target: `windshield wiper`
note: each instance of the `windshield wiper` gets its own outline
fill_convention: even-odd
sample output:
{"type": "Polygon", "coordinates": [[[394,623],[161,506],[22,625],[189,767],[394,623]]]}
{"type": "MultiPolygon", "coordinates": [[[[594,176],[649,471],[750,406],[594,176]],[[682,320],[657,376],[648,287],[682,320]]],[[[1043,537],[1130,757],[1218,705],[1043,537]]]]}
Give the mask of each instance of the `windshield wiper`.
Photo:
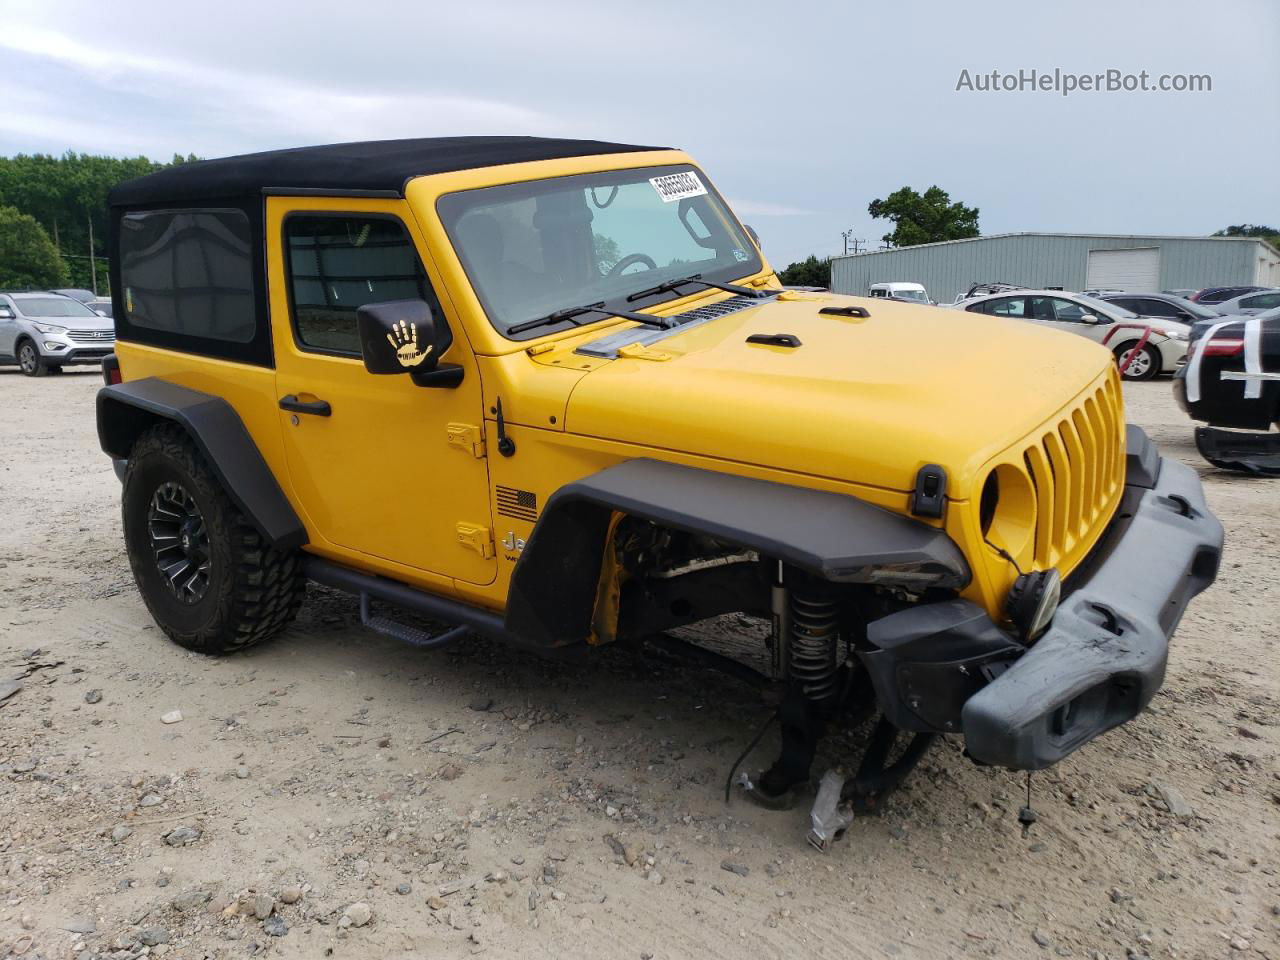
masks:
{"type": "Polygon", "coordinates": [[[669,329],[677,324],[671,319],[646,314],[606,308],[603,301],[595,303],[562,309],[541,317],[513,325],[507,329],[507,334],[518,334],[539,327],[569,321],[575,326],[582,325],[575,318],[588,313],[595,313],[627,319],[661,329],[669,329]]]}
{"type": "Polygon", "coordinates": [[[693,283],[756,299],[761,299],[777,294],[777,290],[751,288],[735,284],[715,282],[703,279],[700,273],[683,278],[668,281],[658,285],[632,294],[627,297],[627,301],[632,302],[650,296],[668,292],[674,292],[680,287],[693,283]]]}

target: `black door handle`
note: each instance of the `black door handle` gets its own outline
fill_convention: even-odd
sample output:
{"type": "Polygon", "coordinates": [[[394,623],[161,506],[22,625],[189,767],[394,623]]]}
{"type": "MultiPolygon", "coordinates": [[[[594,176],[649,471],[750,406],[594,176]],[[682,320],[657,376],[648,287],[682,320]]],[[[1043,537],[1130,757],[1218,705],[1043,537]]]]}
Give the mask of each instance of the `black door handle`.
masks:
{"type": "Polygon", "coordinates": [[[302,401],[295,395],[291,394],[283,397],[279,400],[279,407],[284,410],[324,417],[331,417],[332,410],[329,403],[321,400],[309,401],[302,401]]]}

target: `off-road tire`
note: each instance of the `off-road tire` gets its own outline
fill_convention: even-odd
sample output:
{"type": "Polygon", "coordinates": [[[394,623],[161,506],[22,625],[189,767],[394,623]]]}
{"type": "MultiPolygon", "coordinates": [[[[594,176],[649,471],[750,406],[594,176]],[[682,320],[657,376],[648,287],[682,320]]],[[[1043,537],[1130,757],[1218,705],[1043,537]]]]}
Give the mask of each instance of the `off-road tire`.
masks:
{"type": "MultiPolygon", "coordinates": [[[[1135,382],[1153,379],[1160,374],[1163,363],[1162,355],[1158,348],[1149,343],[1142,346],[1141,353],[1145,354],[1148,364],[1146,370],[1139,374],[1132,373],[1132,366],[1122,374],[1122,379],[1135,382]]],[[[1125,355],[1136,347],[1138,341],[1131,341],[1121,345],[1115,349],[1114,355],[1118,366],[1123,363],[1125,355]]]]}
{"type": "Polygon", "coordinates": [[[231,500],[185,432],[171,423],[149,428],[132,446],[123,481],[122,511],[125,538],[132,571],[145,604],[158,625],[176,644],[206,655],[221,655],[235,652],[272,638],[294,619],[306,590],[298,551],[281,552],[267,545],[260,534],[231,500]],[[183,602],[167,585],[154,557],[148,517],[154,495],[166,483],[177,483],[191,496],[203,517],[209,557],[208,583],[202,596],[196,602],[183,602]]]}
{"type": "Polygon", "coordinates": [[[21,372],[26,376],[35,377],[44,377],[49,371],[49,367],[40,356],[38,349],[32,341],[25,339],[18,343],[16,352],[21,372]],[[34,358],[33,362],[29,362],[25,351],[30,351],[34,358]]]}

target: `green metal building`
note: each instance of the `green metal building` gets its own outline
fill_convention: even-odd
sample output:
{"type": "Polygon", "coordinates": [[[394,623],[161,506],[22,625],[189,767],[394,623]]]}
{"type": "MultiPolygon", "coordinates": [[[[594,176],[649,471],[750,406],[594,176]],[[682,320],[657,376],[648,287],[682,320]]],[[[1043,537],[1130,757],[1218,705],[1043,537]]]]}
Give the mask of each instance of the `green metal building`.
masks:
{"type": "Polygon", "coordinates": [[[975,283],[1001,281],[1031,288],[1060,288],[1071,292],[1102,288],[1146,292],[1234,285],[1280,286],[1280,252],[1262,240],[1242,237],[1184,237],[1084,234],[1011,233],[833,257],[831,261],[831,290],[840,293],[866,296],[870,283],[902,281],[922,283],[937,302],[951,302],[975,283]]]}

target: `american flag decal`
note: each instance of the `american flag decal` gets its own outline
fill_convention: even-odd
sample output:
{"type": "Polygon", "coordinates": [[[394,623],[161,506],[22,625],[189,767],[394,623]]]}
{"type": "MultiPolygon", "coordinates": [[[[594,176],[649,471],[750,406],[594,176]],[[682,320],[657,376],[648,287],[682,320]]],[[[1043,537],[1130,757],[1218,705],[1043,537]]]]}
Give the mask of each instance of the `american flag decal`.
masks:
{"type": "Polygon", "coordinates": [[[499,485],[496,489],[497,509],[498,514],[509,517],[529,521],[536,521],[538,513],[536,495],[532,492],[499,485]]]}

